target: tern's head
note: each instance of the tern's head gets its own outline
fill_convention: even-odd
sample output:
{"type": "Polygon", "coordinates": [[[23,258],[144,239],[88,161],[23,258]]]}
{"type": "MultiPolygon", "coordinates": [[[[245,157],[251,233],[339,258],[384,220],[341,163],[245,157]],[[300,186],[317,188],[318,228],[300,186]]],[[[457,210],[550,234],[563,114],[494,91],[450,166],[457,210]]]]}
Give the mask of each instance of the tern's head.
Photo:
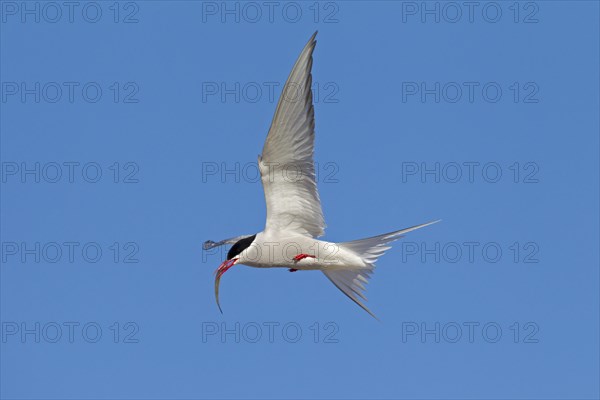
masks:
{"type": "Polygon", "coordinates": [[[221,264],[215,272],[216,273],[215,284],[215,292],[217,304],[222,312],[219,302],[218,292],[219,290],[219,284],[221,277],[225,272],[239,261],[241,257],[242,252],[248,248],[252,243],[257,235],[252,235],[254,236],[247,237],[238,241],[232,246],[227,255],[227,259],[221,264]]]}
{"type": "Polygon", "coordinates": [[[245,250],[252,244],[256,236],[257,235],[252,235],[254,236],[247,237],[236,242],[230,249],[227,255],[227,260],[231,260],[237,257],[245,250]]]}

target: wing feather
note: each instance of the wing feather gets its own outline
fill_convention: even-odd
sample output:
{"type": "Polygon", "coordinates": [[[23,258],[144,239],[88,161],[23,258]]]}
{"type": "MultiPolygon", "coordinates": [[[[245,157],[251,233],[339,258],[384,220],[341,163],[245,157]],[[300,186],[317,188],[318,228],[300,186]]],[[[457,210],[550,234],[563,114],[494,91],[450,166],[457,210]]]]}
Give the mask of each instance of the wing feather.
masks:
{"type": "Polygon", "coordinates": [[[347,296],[372,316],[377,319],[377,318],[358,297],[367,302],[367,299],[363,292],[367,289],[364,284],[368,283],[368,280],[373,271],[373,266],[365,268],[357,269],[322,270],[322,272],[329,278],[331,282],[347,296]]]}
{"type": "Polygon", "coordinates": [[[316,31],[305,46],[297,60],[286,82],[281,95],[259,160],[259,164],[267,208],[266,231],[288,231],[312,237],[324,235],[325,224],[316,183],[316,177],[313,158],[315,129],[312,89],[312,56],[316,43],[316,31]]]}

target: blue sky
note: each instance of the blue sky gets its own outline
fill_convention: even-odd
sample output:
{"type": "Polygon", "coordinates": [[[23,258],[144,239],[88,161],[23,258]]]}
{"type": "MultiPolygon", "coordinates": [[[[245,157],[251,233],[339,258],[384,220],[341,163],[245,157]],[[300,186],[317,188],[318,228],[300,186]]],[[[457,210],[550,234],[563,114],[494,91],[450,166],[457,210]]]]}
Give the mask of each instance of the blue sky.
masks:
{"type": "Polygon", "coordinates": [[[480,2],[476,4],[421,2],[239,2],[157,1],[77,3],[1,2],[1,124],[1,398],[599,398],[599,120],[599,7],[594,1],[480,2]],[[213,272],[227,253],[201,250],[203,241],[262,231],[265,218],[264,198],[255,167],[281,88],[302,46],[319,29],[313,67],[318,183],[330,241],[350,241],[437,219],[444,222],[410,234],[382,258],[368,289],[369,306],[382,321],[377,322],[338,291],[321,273],[234,267],[221,280],[222,316],[213,301],[213,272]]]}

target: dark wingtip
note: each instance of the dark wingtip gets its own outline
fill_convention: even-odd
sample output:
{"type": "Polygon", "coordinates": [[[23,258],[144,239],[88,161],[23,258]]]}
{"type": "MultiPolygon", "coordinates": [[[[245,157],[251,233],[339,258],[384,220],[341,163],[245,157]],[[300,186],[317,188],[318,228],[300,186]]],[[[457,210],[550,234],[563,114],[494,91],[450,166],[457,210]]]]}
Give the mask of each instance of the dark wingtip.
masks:
{"type": "Polygon", "coordinates": [[[318,30],[313,33],[308,42],[307,45],[312,44],[313,46],[316,45],[316,37],[318,33],[318,30]]]}

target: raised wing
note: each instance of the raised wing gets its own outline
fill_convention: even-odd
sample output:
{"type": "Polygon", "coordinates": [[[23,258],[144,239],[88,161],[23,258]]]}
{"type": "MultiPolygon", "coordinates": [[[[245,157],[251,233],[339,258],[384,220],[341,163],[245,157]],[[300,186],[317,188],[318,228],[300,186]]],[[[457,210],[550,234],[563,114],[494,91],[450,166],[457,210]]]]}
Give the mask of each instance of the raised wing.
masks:
{"type": "Polygon", "coordinates": [[[311,72],[313,51],[316,44],[316,31],[307,43],[296,62],[282,91],[268,135],[265,142],[262,155],[258,157],[267,208],[267,218],[265,230],[288,231],[312,237],[324,235],[325,224],[317,189],[313,156],[314,150],[314,112],[311,86],[312,82],[311,72]]]}

